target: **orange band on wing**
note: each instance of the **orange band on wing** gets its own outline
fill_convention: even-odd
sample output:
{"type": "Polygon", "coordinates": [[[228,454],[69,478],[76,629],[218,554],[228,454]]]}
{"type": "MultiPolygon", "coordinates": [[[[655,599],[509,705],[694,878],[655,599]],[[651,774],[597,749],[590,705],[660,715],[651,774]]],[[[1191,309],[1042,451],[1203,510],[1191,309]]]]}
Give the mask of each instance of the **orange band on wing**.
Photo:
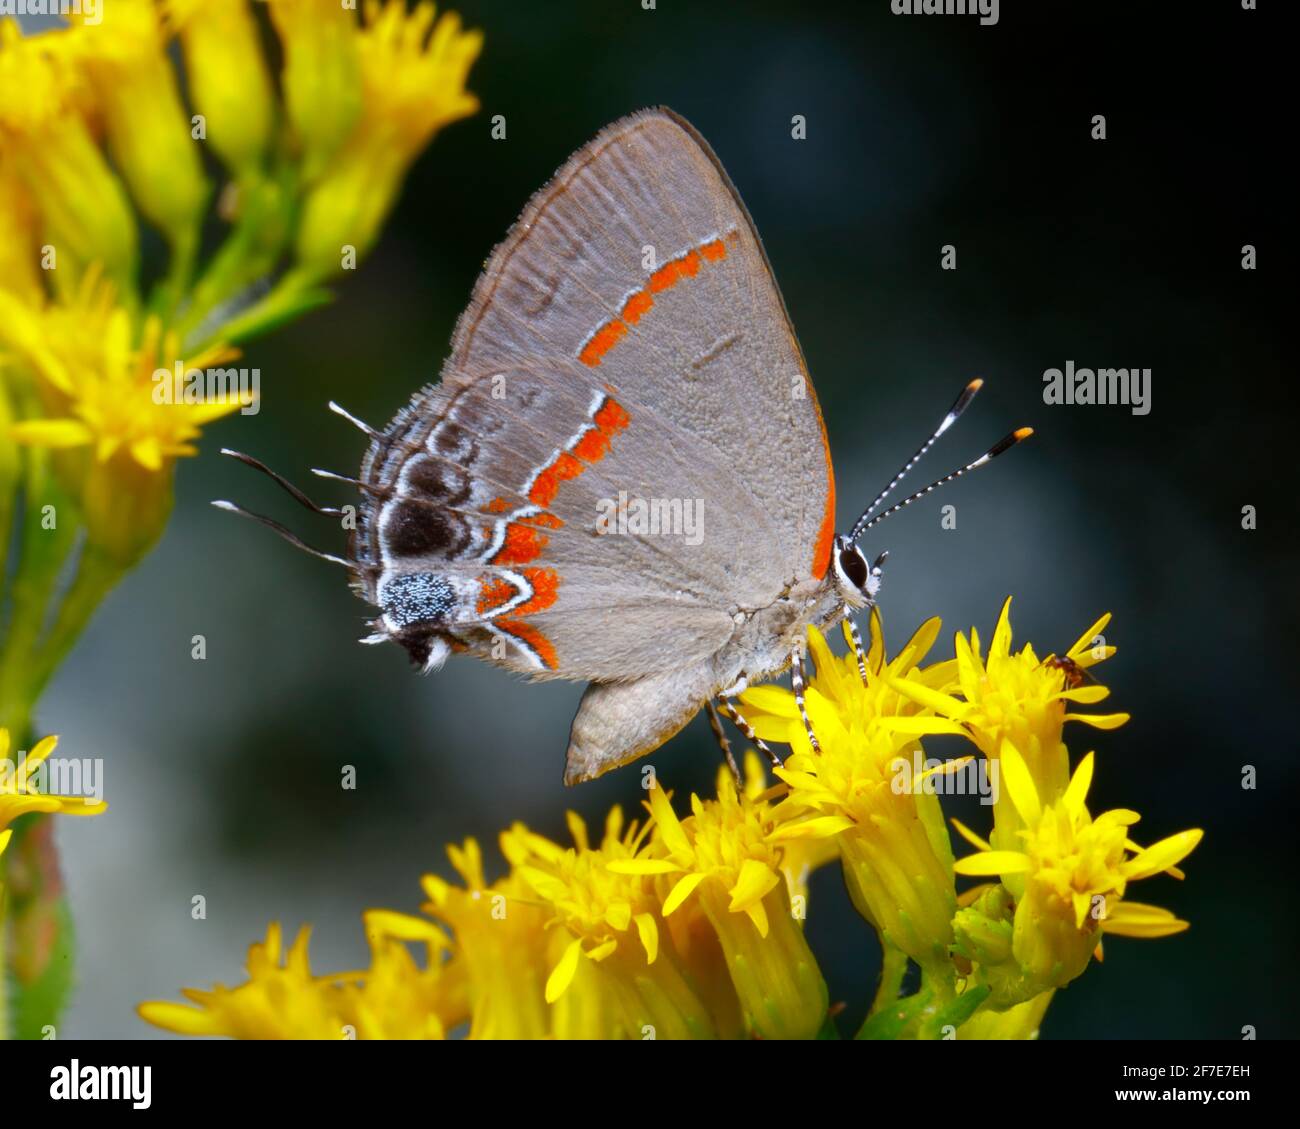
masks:
{"type": "Polygon", "coordinates": [[[481,592],[476,609],[480,615],[484,615],[502,606],[516,595],[516,587],[506,579],[497,577],[488,577],[481,581],[481,592]]]}
{"type": "Polygon", "coordinates": [[[627,333],[629,326],[637,324],[654,306],[653,295],[667,291],[682,281],[696,277],[705,261],[717,263],[726,257],[726,246],[723,238],[715,238],[667,263],[651,274],[644,289],[634,292],[624,303],[619,317],[602,324],[584,344],[578,353],[579,361],[591,367],[598,366],[605,355],[619,343],[627,333]]]}
{"type": "Polygon", "coordinates": [[[630,325],[639,321],[641,316],[654,306],[654,302],[650,294],[644,291],[638,291],[631,296],[624,305],[622,312],[622,319],[630,325]]]}
{"type": "Polygon", "coordinates": [[[584,347],[579,355],[579,359],[585,364],[593,367],[600,364],[601,359],[628,332],[628,326],[623,321],[615,319],[602,326],[584,347]]]}
{"type": "Polygon", "coordinates": [[[560,452],[551,464],[538,473],[529,491],[528,498],[533,503],[542,506],[549,506],[555,497],[561,481],[577,477],[584,469],[583,464],[569,452],[560,452]]]}
{"type": "Polygon", "coordinates": [[[524,570],[523,574],[533,589],[532,599],[507,613],[511,617],[522,617],[538,612],[550,607],[556,602],[559,583],[558,573],[553,569],[532,568],[524,570]]]}
{"type": "Polygon", "coordinates": [[[558,659],[553,645],[540,631],[531,625],[523,622],[501,620],[495,625],[501,630],[521,640],[536,654],[538,658],[548,669],[555,670],[558,666],[558,659]]]}
{"type": "Polygon", "coordinates": [[[492,558],[492,563],[499,565],[519,565],[533,560],[540,555],[549,538],[535,528],[512,521],[507,527],[505,539],[501,548],[492,558]]]}
{"type": "Polygon", "coordinates": [[[828,457],[828,492],[827,503],[821,526],[815,543],[812,570],[813,578],[819,580],[824,576],[829,566],[835,537],[835,491],[833,475],[830,471],[829,454],[828,457]]]}

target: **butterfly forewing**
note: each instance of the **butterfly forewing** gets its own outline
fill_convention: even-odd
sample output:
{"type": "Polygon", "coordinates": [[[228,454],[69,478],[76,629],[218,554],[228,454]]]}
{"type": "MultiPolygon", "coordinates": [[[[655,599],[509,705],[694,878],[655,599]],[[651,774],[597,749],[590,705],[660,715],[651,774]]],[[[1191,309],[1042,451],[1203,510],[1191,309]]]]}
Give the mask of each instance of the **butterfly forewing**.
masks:
{"type": "Polygon", "coordinates": [[[485,268],[456,332],[440,385],[423,392],[372,447],[362,474],[379,498],[357,535],[358,558],[377,565],[368,595],[388,612],[387,626],[420,656],[431,634],[524,671],[602,681],[631,678],[706,660],[728,640],[735,611],[768,606],[793,581],[826,572],[834,494],[820,413],[777,288],[749,218],[713,154],[690,127],[665,111],[650,111],[616,122],[575,155],[533,200],[485,268]],[[694,529],[650,530],[617,520],[640,502],[672,515],[694,506],[694,529]]]}

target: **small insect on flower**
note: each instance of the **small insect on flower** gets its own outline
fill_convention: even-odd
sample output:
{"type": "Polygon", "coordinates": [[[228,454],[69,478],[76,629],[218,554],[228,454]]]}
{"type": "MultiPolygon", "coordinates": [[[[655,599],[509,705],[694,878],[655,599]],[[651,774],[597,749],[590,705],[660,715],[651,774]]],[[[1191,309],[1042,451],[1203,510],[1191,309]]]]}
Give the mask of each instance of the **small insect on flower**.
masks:
{"type": "Polygon", "coordinates": [[[1042,666],[1057,669],[1063,672],[1065,688],[1071,690],[1077,689],[1087,683],[1096,683],[1096,678],[1091,675],[1069,655],[1061,656],[1052,655],[1043,660],[1042,666]]]}

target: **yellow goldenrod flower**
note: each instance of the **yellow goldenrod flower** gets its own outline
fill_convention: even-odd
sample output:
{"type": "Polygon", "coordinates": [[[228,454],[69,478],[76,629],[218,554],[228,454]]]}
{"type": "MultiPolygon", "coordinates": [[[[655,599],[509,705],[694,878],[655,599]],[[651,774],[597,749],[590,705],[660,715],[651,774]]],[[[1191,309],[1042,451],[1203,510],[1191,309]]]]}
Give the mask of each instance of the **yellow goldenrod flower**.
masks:
{"type": "Polygon", "coordinates": [[[90,540],[120,562],[133,562],[159,535],[171,506],[171,467],[175,458],[198,453],[192,443],[202,426],[252,402],[249,390],[240,388],[235,370],[219,367],[239,354],[218,345],[197,356],[182,358],[174,335],[164,334],[157,318],[147,319],[139,345],[134,344],[131,315],[116,303],[113,287],[89,271],[73,303],[36,310],[0,290],[0,342],[25,362],[36,375],[50,417],[14,423],[9,434],[19,442],[57,449],[90,448],[87,455],[63,466],[73,493],[80,499],[90,540]],[[221,385],[219,395],[205,399],[207,386],[221,385]]]}
{"type": "Polygon", "coordinates": [[[664,791],[657,786],[649,792],[656,847],[646,857],[611,863],[611,868],[628,874],[661,875],[668,891],[662,902],[662,915],[669,919],[691,899],[701,909],[719,940],[747,1031],[762,1038],[814,1038],[826,1019],[828,991],[792,906],[783,871],[782,846],[775,833],[775,816],[756,756],[747,757],[745,785],[739,789],[727,768],[719,768],[716,800],[706,801],[691,795],[691,816],[679,821],[664,791]]]}
{"type": "Polygon", "coordinates": [[[265,941],[250,947],[247,965],[248,981],[232,989],[217,985],[209,991],[186,989],[183,993],[196,1007],[158,1000],[139,1004],[138,1014],[149,1023],[180,1034],[229,1037],[240,1039],[442,1039],[447,1031],[441,1016],[448,1000],[456,1000],[456,985],[445,981],[441,959],[448,941],[430,922],[386,914],[382,919],[368,923],[371,946],[371,965],[366,971],[320,976],[312,975],[307,950],[311,931],[304,926],[287,954],[283,953],[280,925],[270,924],[265,941]],[[426,967],[420,969],[403,942],[409,940],[422,941],[427,947],[426,967]]]}
{"type": "MultiPolygon", "coordinates": [[[[15,19],[0,19],[0,89],[7,93],[0,101],[0,148],[12,173],[22,181],[39,213],[41,238],[53,249],[52,282],[64,291],[74,286],[84,268],[98,262],[108,276],[125,288],[133,284],[136,269],[137,237],[134,216],[121,185],[95,143],[81,109],[85,94],[70,32],[56,29],[25,38],[15,19]]],[[[25,254],[22,243],[6,252],[25,254]]],[[[7,278],[0,284],[21,293],[7,278]]]]}
{"type": "MultiPolygon", "coordinates": [[[[464,89],[470,68],[482,46],[482,33],[461,30],[459,16],[450,12],[435,21],[435,5],[422,0],[408,13],[403,0],[366,0],[364,25],[356,37],[364,99],[357,124],[306,198],[297,243],[300,274],[310,283],[340,272],[344,247],[352,247],[358,259],[370,248],[397,195],[409,165],[439,129],[478,110],[478,100],[464,89]]],[[[286,1],[273,0],[273,11],[286,1]]]]}
{"type": "Polygon", "coordinates": [[[961,732],[953,722],[930,715],[899,690],[900,683],[943,688],[953,675],[951,662],[919,668],[941,628],[937,618],[924,623],[895,659],[887,662],[878,616],[873,614],[865,683],[853,653],[836,659],[816,628],[809,631],[809,647],[817,669],[806,692],[806,707],[821,750],[813,754],[791,693],[778,687],[759,687],[743,697],[756,730],[792,744],[795,751],[777,774],[789,787],[786,820],[778,835],[794,839],[834,839],[843,860],[847,886],[857,909],[881,932],[882,939],[945,980],[952,978],[948,950],[952,942],[951,920],[956,908],[951,852],[938,801],[928,779],[962,764],[914,768],[921,751],[917,739],[924,734],[961,732]]]}
{"type": "Polygon", "coordinates": [[[1023,757],[1007,739],[1000,754],[1003,785],[1023,824],[1021,850],[995,849],[959,824],[960,833],[981,850],[956,862],[955,872],[969,876],[999,876],[1016,897],[1011,951],[1029,983],[1026,995],[1067,984],[1083,971],[1103,933],[1148,937],[1166,936],[1186,929],[1189,923],[1158,907],[1123,901],[1128,883],[1174,868],[1201,841],[1202,830],[1183,831],[1142,849],[1128,837],[1128,828],[1140,819],[1136,812],[1116,808],[1093,818],[1085,805],[1093,774],[1093,754],[1089,753],[1078,766],[1063,795],[1054,802],[1045,802],[1023,757]]]}
{"type": "MultiPolygon", "coordinates": [[[[897,688],[918,703],[955,722],[990,760],[996,760],[1006,741],[1010,741],[1028,765],[1037,789],[1047,803],[1059,798],[1069,781],[1068,751],[1062,740],[1063,723],[1074,720],[1101,729],[1114,729],[1128,721],[1127,713],[1093,714],[1067,712],[1071,704],[1094,704],[1108,697],[1108,688],[1098,684],[1069,687],[1063,669],[1039,658],[1030,644],[1015,653],[1011,652],[1010,598],[1006,600],[999,616],[987,658],[981,656],[979,635],[973,627],[968,638],[959,632],[955,639],[958,696],[911,682],[898,682],[897,688]]],[[[1107,613],[1088,629],[1065,655],[1079,668],[1086,669],[1114,654],[1115,647],[1094,642],[1110,621],[1107,613]]],[[[1020,823],[1004,789],[1000,789],[994,805],[995,828],[993,840],[998,846],[1015,847],[1020,823]]]]}
{"type": "Polygon", "coordinates": [[[155,0],[114,0],[102,23],[90,24],[83,13],[70,15],[75,55],[94,92],[97,110],[102,116],[111,154],[129,185],[138,209],[167,236],[175,250],[186,258],[194,253],[209,190],[192,124],[181,101],[173,68],[166,54],[164,34],[155,0]]]}
{"type": "MultiPolygon", "coordinates": [[[[894,660],[887,662],[879,611],[873,608],[869,623],[870,640],[865,659],[866,682],[852,649],[842,657],[834,656],[821,633],[813,629],[809,635],[810,653],[815,667],[815,693],[806,696],[817,708],[845,720],[841,723],[861,727],[884,718],[899,719],[928,715],[932,712],[901,692],[896,680],[904,679],[906,685],[941,690],[952,687],[957,667],[953,660],[937,662],[923,668],[919,665],[936,641],[942,622],[936,617],[924,622],[894,660]]],[[[745,715],[760,738],[788,744],[795,748],[808,748],[807,735],[792,692],[772,683],[749,688],[741,696],[745,715]]],[[[957,726],[931,720],[916,723],[916,733],[962,732],[957,726]]],[[[845,625],[845,642],[851,638],[845,625]]]]}
{"type": "Polygon", "coordinates": [[[555,962],[544,989],[547,1003],[562,1005],[555,1017],[555,1032],[562,1037],[602,1034],[606,1037],[642,1039],[651,1031],[654,1038],[707,1038],[715,1034],[712,1018],[686,981],[671,952],[661,946],[659,907],[652,880],[639,871],[619,871],[616,864],[635,861],[642,852],[649,827],[633,822],[625,828],[620,807],[611,808],[599,847],[590,845],[584,821],[571,812],[567,818],[575,846],[567,849],[517,824],[502,836],[502,849],[517,875],[550,912],[551,939],[548,954],[555,962]],[[571,991],[578,1000],[565,1001],[571,991]]]}
{"type": "Polygon", "coordinates": [[[283,48],[284,64],[281,79],[289,119],[302,161],[302,177],[307,184],[318,178],[352,130],[362,109],[361,69],[354,12],[335,0],[269,0],[270,14],[283,48]]]}
{"type": "Polygon", "coordinates": [[[258,31],[248,0],[166,0],[171,29],[178,32],[183,47],[189,90],[196,110],[205,117],[206,139],[240,180],[258,176],[274,125],[274,94],[263,56],[258,31]]]}
{"type": "Polygon", "coordinates": [[[456,886],[437,875],[426,875],[421,882],[429,901],[421,910],[449,926],[456,938],[456,962],[467,988],[463,1015],[468,1018],[470,1039],[538,1039],[550,1034],[550,1013],[543,994],[550,969],[546,959],[548,917],[523,881],[514,873],[489,885],[484,877],[481,849],[475,840],[469,839],[460,847],[448,846],[448,855],[465,886],[456,886]]]}

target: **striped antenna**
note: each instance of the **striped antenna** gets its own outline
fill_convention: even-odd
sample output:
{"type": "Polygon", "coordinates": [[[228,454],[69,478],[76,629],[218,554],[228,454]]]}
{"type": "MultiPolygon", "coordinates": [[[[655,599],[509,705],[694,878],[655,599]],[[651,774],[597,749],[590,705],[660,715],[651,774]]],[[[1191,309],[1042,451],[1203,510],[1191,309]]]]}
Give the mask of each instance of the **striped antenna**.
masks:
{"type": "Polygon", "coordinates": [[[864,531],[869,527],[868,520],[873,512],[892,492],[935,443],[956,421],[983,385],[983,380],[978,378],[969,382],[959,395],[946,415],[932,434],[903,466],[879,495],[862,513],[848,536],[849,542],[856,542],[864,531]]]}
{"type": "Polygon", "coordinates": [[[976,460],[948,474],[871,518],[860,530],[855,529],[854,539],[888,517],[940,487],[988,463],[996,457],[1033,434],[1033,429],[1029,427],[1022,427],[1008,434],[976,460]]]}

